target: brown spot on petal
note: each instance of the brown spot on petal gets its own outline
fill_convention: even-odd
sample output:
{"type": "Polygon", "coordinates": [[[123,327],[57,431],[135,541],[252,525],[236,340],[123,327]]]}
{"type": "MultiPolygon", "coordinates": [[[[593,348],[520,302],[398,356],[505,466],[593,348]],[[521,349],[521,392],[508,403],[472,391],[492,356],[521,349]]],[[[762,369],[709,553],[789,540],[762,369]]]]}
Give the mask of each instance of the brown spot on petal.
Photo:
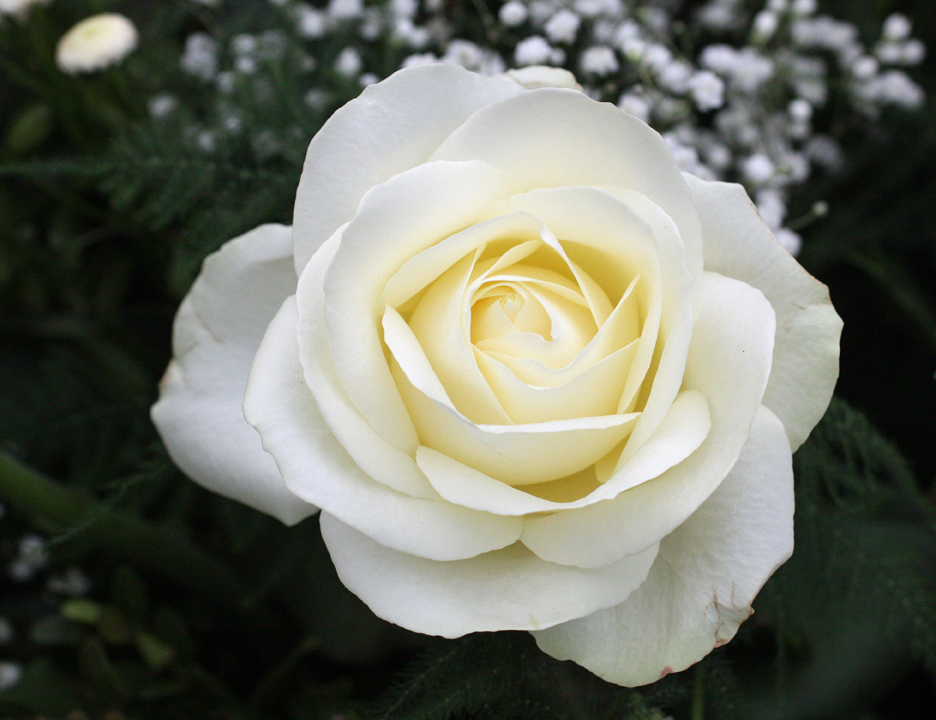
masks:
{"type": "Polygon", "coordinates": [[[660,679],[673,672],[672,668],[668,666],[666,666],[662,671],[659,678],[660,679]]]}

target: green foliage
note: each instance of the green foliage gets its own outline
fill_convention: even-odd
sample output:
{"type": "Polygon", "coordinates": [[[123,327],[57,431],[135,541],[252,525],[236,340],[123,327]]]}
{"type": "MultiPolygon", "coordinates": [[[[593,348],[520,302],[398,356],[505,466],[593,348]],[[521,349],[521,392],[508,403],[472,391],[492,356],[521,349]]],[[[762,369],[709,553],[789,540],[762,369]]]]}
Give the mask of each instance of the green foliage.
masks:
{"type": "Polygon", "coordinates": [[[793,557],[775,575],[756,602],[755,624],[771,626],[777,634],[779,652],[770,701],[758,703],[758,717],[812,718],[817,717],[846,717],[853,706],[873,701],[917,661],[933,673],[936,654],[936,540],[932,509],[922,500],[905,460],[861,415],[836,398],[826,416],[794,458],[797,486],[796,543],[793,557]]]}
{"type": "Polygon", "coordinates": [[[531,718],[546,720],[662,720],[664,713],[648,704],[638,692],[610,685],[571,663],[560,663],[541,653],[527,633],[503,632],[477,634],[449,642],[439,642],[409,669],[400,685],[389,692],[386,698],[372,713],[373,720],[438,720],[459,719],[524,720],[531,718]]]}

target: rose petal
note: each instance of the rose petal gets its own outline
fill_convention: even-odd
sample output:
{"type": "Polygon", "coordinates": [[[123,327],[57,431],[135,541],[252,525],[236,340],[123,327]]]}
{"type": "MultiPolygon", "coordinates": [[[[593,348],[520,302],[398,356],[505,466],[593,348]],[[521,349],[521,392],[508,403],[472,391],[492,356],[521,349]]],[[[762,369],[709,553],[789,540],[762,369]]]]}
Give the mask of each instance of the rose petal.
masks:
{"type": "Polygon", "coordinates": [[[621,605],[533,634],[541,650],[560,660],[571,659],[612,683],[633,687],[653,682],[669,672],[682,670],[732,638],[740,625],[751,613],[750,604],[767,578],[790,556],[793,548],[793,481],[790,449],[783,425],[768,409],[761,407],[739,459],[724,481],[691,517],[660,542],[659,554],[646,581],[621,605]]]}
{"type": "MultiPolygon", "coordinates": [[[[446,139],[432,156],[432,160],[481,160],[504,170],[511,193],[522,193],[538,188],[611,185],[632,190],[647,196],[674,220],[686,249],[686,264],[692,277],[698,277],[702,271],[701,231],[692,195],[681,176],[672,153],[661,136],[644,123],[606,103],[596,103],[580,91],[545,88],[525,92],[491,104],[477,111],[446,139]]],[[[696,305],[701,292],[699,288],[693,296],[696,305]]]]}
{"type": "Polygon", "coordinates": [[[706,181],[687,175],[686,179],[696,199],[703,225],[705,268],[741,280],[761,290],[770,302],[777,315],[777,333],[772,371],[763,402],[784,423],[794,451],[801,445],[827,408],[838,376],[839,341],[843,323],[831,305],[827,287],[808,274],[777,241],[740,185],[706,181]]]}
{"type": "Polygon", "coordinates": [[[583,497],[564,502],[547,500],[496,480],[449,457],[424,446],[417,449],[417,463],[441,497],[458,505],[503,515],[523,515],[541,512],[552,512],[582,507],[618,496],[621,492],[654,478],[683,460],[703,442],[711,426],[707,403],[703,395],[697,391],[687,390],[682,393],[673,404],[670,412],[654,433],[622,470],[607,482],[598,486],[583,497]]]}
{"type": "Polygon", "coordinates": [[[324,276],[341,242],[341,230],[323,244],[306,266],[298,285],[297,297],[304,305],[296,329],[299,351],[299,361],[302,366],[305,383],[315,398],[315,403],[326,424],[343,448],[368,476],[389,487],[416,497],[433,498],[437,496],[415,463],[413,456],[391,444],[375,432],[351,402],[337,375],[329,351],[329,339],[325,315],[324,276]]]}
{"type": "Polygon", "coordinates": [[[575,187],[537,190],[512,197],[491,210],[527,211],[539,218],[562,242],[570,259],[585,269],[610,293],[616,285],[626,287],[638,274],[646,279],[642,308],[645,318],[634,360],[618,407],[619,411],[630,411],[638,400],[643,400],[643,413],[623,452],[621,463],[627,460],[653,431],[665,415],[680,389],[691,333],[692,313],[690,305],[690,290],[693,285],[701,287],[703,278],[692,279],[688,272],[685,248],[671,219],[646,197],[627,189],[575,187]],[[652,387],[644,398],[638,396],[651,369],[652,387]]]}
{"type": "MultiPolygon", "coordinates": [[[[428,247],[476,222],[480,214],[500,195],[501,173],[490,166],[477,162],[455,163],[441,162],[422,165],[400,174],[366,193],[354,218],[345,229],[338,249],[325,275],[325,312],[330,352],[335,369],[350,400],[375,431],[388,442],[405,452],[414,453],[418,443],[414,429],[388,369],[377,329],[384,307],[380,300],[385,284],[407,260],[428,247]]],[[[299,295],[300,323],[312,306],[299,295]]]]}
{"type": "Polygon", "coordinates": [[[646,577],[657,551],[656,545],[638,555],[596,570],[586,570],[543,562],[519,544],[466,560],[438,563],[394,551],[375,542],[326,513],[321,514],[322,533],[342,583],[366,603],[377,616],[416,632],[455,638],[470,632],[544,628],[594,612],[620,602],[634,591],[646,577]]]}
{"type": "Polygon", "coordinates": [[[430,286],[410,319],[409,331],[422,339],[417,340],[433,371],[453,404],[462,414],[473,422],[510,424],[510,420],[478,367],[470,343],[470,333],[465,316],[466,295],[476,256],[466,257],[447,271],[430,286]]]}
{"type": "MultiPolygon", "coordinates": [[[[699,448],[682,462],[651,481],[643,483],[607,502],[527,520],[520,540],[545,560],[585,567],[600,566],[632,554],[665,537],[696,510],[718,486],[737,459],[762,398],[770,372],[775,323],[773,310],[761,292],[739,281],[706,272],[704,306],[695,325],[684,380],[684,388],[699,390],[708,400],[712,428],[699,448]]],[[[626,470],[626,463],[617,472],[626,470]]]]}
{"type": "Polygon", "coordinates": [[[313,138],[308,150],[296,197],[293,234],[296,272],[300,273],[320,245],[353,216],[366,192],[395,175],[425,162],[446,137],[479,108],[524,90],[517,84],[468,72],[452,64],[437,64],[401,70],[382,82],[366,87],[361,95],[337,110],[313,138]]]}
{"type": "Polygon", "coordinates": [[[456,506],[444,501],[414,497],[391,489],[369,478],[354,462],[329,429],[304,381],[295,329],[298,317],[295,296],[285,302],[266,333],[254,360],[244,402],[245,416],[260,431],[264,448],[273,455],[288,487],[298,496],[323,508],[344,522],[389,548],[435,560],[464,559],[512,544],[520,533],[520,519],[500,517],[456,506]]]}
{"type": "Polygon", "coordinates": [[[410,410],[422,444],[440,451],[512,485],[542,482],[569,475],[593,463],[627,435],[638,414],[588,417],[524,425],[482,425],[473,423],[456,408],[430,364],[412,331],[395,310],[387,308],[383,319],[384,337],[394,361],[391,366],[405,403],[410,410]]]}
{"type": "Polygon", "coordinates": [[[513,423],[528,424],[583,417],[615,414],[627,375],[627,371],[632,364],[636,346],[634,342],[600,360],[566,382],[552,387],[542,387],[532,386],[521,380],[512,372],[507,363],[500,362],[495,354],[477,353],[478,365],[513,423]]]}
{"type": "MultiPolygon", "coordinates": [[[[635,355],[639,342],[639,294],[634,288],[641,277],[637,276],[633,281],[597,333],[574,361],[564,368],[554,369],[532,359],[509,356],[487,350],[485,354],[506,366],[522,382],[540,388],[556,387],[569,382],[613,353],[626,353],[631,356],[635,355]]],[[[614,405],[618,405],[619,394],[614,400],[614,405]]],[[[625,373],[622,377],[626,378],[629,373],[625,373]]]]}
{"type": "Polygon", "coordinates": [[[151,416],[174,462],[188,475],[209,489],[273,515],[290,525],[315,512],[316,508],[290,493],[271,456],[263,450],[258,432],[245,421],[241,407],[251,363],[264,331],[283,300],[295,291],[296,277],[293,269],[289,226],[264,225],[225,244],[219,251],[206,258],[203,269],[179,309],[174,325],[173,340],[174,357],[161,384],[160,400],[152,407],[151,416]]]}

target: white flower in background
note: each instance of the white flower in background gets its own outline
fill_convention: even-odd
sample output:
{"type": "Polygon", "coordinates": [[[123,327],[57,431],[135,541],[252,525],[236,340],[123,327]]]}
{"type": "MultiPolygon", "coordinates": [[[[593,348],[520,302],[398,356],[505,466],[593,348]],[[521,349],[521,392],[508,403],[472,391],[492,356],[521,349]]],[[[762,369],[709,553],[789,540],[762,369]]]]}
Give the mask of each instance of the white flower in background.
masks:
{"type": "MultiPolygon", "coordinates": [[[[365,8],[359,28],[360,37],[368,41],[373,41],[379,37],[385,26],[384,15],[375,7],[365,8]]],[[[422,47],[427,43],[423,42],[420,44],[414,39],[416,34],[416,28],[412,32],[412,37],[408,41],[411,47],[422,47]]],[[[408,20],[405,18],[398,18],[398,22],[408,20]]]]}
{"type": "Polygon", "coordinates": [[[549,20],[544,26],[544,30],[549,40],[555,43],[565,43],[570,44],[574,42],[581,23],[580,17],[574,13],[566,9],[562,9],[552,17],[549,20]]]}
{"type": "Polygon", "coordinates": [[[774,62],[753,48],[745,48],[737,54],[737,60],[731,73],[731,82],[745,92],[754,92],[774,76],[774,62]]]}
{"type": "Polygon", "coordinates": [[[666,68],[673,60],[672,52],[664,45],[659,43],[651,43],[644,51],[642,57],[642,62],[654,71],[660,72],[666,68]]]}
{"type": "Polygon", "coordinates": [[[423,65],[431,64],[439,62],[439,58],[432,53],[424,53],[411,55],[405,58],[402,64],[401,68],[408,68],[423,65]]]}
{"type": "Polygon", "coordinates": [[[10,688],[17,684],[22,676],[22,669],[19,664],[7,661],[0,661],[0,691],[10,688]]]}
{"type": "Polygon", "coordinates": [[[794,122],[808,122],[811,118],[813,113],[813,109],[811,104],[802,98],[791,101],[788,107],[788,111],[794,122]]]}
{"type": "Polygon", "coordinates": [[[700,55],[700,65],[720,75],[727,77],[732,76],[739,62],[738,51],[734,48],[730,46],[722,44],[714,44],[706,46],[700,55]]]}
{"type": "Polygon", "coordinates": [[[469,41],[456,39],[450,42],[447,47],[444,55],[442,56],[441,61],[456,64],[471,70],[479,70],[483,57],[483,50],[476,44],[469,41]]]}
{"type": "Polygon", "coordinates": [[[362,0],[330,0],[327,7],[327,11],[330,16],[337,20],[348,20],[360,17],[364,11],[364,6],[362,0]]]}
{"type": "Polygon", "coordinates": [[[793,0],[791,8],[793,14],[804,16],[814,14],[818,8],[817,0],[793,0]]]}
{"type": "Polygon", "coordinates": [[[899,13],[893,13],[885,19],[882,30],[882,37],[886,40],[894,42],[900,41],[908,39],[912,31],[912,24],[907,17],[899,13]]]}
{"type": "Polygon", "coordinates": [[[595,18],[601,16],[612,18],[620,18],[624,12],[624,8],[622,0],[575,0],[573,6],[575,11],[581,16],[585,18],[595,18]]]}
{"type": "Polygon", "coordinates": [[[215,77],[217,72],[219,57],[219,49],[216,41],[205,33],[195,33],[186,37],[185,48],[179,63],[183,70],[188,73],[207,81],[215,77]]]}
{"type": "MultiPolygon", "coordinates": [[[[545,653],[580,663],[614,684],[641,685],[683,669],[733,637],[762,584],[793,549],[792,455],[824,412],[837,375],[839,321],[826,292],[778,243],[741,187],[683,175],[662,137],[634,117],[568,88],[526,89],[515,81],[472,74],[454,65],[436,64],[397,72],[333,114],[310,144],[297,194],[294,228],[267,224],[231,241],[208,259],[175,318],[173,359],[151,415],[177,464],[206,486],[294,524],[321,509],[321,530],[340,579],[381,617],[415,631],[452,638],[477,631],[529,630],[545,653]]],[[[673,132],[679,143],[696,136],[688,125],[673,132]]]]}
{"type": "Polygon", "coordinates": [[[308,106],[314,109],[319,110],[324,109],[331,100],[331,95],[325,91],[319,88],[313,88],[306,93],[303,98],[303,102],[308,106]]]}
{"type": "Polygon", "coordinates": [[[547,64],[552,60],[554,51],[552,47],[543,37],[533,35],[519,42],[516,47],[514,57],[516,64],[522,66],[547,64]]]}
{"type": "Polygon", "coordinates": [[[391,12],[394,16],[412,18],[417,14],[419,5],[418,0],[391,0],[388,4],[391,12]]]}
{"type": "Polygon", "coordinates": [[[758,211],[765,222],[772,230],[776,231],[781,227],[786,214],[786,204],[783,193],[779,190],[775,189],[762,189],[756,193],[756,204],[758,211]]]}
{"type": "Polygon", "coordinates": [[[854,76],[861,80],[866,80],[872,78],[878,73],[879,67],[878,61],[873,57],[867,55],[863,55],[855,59],[851,64],[850,68],[854,76]]]}
{"type": "Polygon", "coordinates": [[[599,76],[604,76],[616,72],[619,68],[619,63],[613,49],[607,46],[593,46],[585,50],[580,57],[580,66],[583,72],[599,76]]]}
{"type": "Polygon", "coordinates": [[[776,32],[779,25],[779,17],[773,12],[766,10],[760,12],[756,15],[752,24],[752,32],[755,38],[760,41],[766,41],[773,37],[776,32]]]}
{"type": "Polygon", "coordinates": [[[501,6],[498,15],[500,22],[507,27],[516,27],[522,24],[527,20],[528,12],[525,5],[517,0],[512,0],[501,6]]]}
{"type": "Polygon", "coordinates": [[[45,542],[39,535],[25,535],[20,539],[17,557],[10,563],[8,570],[11,578],[22,583],[34,578],[35,574],[48,564],[49,558],[45,542]]]}
{"type": "Polygon", "coordinates": [[[740,0],[715,0],[699,9],[697,17],[699,22],[703,25],[716,30],[730,30],[738,26],[741,21],[740,4],[740,0]]]}
{"type": "Polygon", "coordinates": [[[51,576],[47,581],[47,588],[53,592],[74,597],[85,595],[91,590],[91,581],[78,567],[71,567],[64,574],[51,576]]]}
{"type": "Polygon", "coordinates": [[[363,66],[363,62],[359,52],[354,48],[349,46],[342,49],[335,61],[335,68],[338,73],[347,77],[357,76],[361,71],[363,66]]]}
{"type": "Polygon", "coordinates": [[[124,16],[116,13],[104,13],[84,19],[71,28],[59,41],[56,50],[56,63],[62,71],[71,74],[96,71],[118,63],[122,60],[136,47],[138,40],[138,33],[132,22],[124,16]]]}
{"type": "Polygon", "coordinates": [[[151,116],[155,118],[163,118],[169,115],[178,105],[178,101],[173,95],[162,93],[152,97],[148,102],[148,109],[151,116]]]}
{"type": "Polygon", "coordinates": [[[688,88],[693,100],[700,111],[706,112],[723,107],[725,87],[724,82],[716,75],[709,71],[701,71],[694,74],[688,81],[688,88]]]}
{"type": "Polygon", "coordinates": [[[785,250],[795,257],[799,254],[802,244],[802,239],[799,234],[787,228],[780,228],[775,232],[775,236],[785,250]]]}
{"type": "Polygon", "coordinates": [[[620,98],[617,105],[621,110],[630,114],[645,122],[649,122],[651,106],[645,97],[631,92],[625,92],[620,98]]]}
{"type": "Polygon", "coordinates": [[[757,153],[745,159],[742,165],[742,171],[746,179],[754,185],[761,185],[772,179],[776,173],[776,167],[772,161],[766,154],[761,153],[757,153]]]}
{"type": "Polygon", "coordinates": [[[540,27],[545,24],[548,20],[556,11],[556,3],[551,0],[533,0],[526,3],[529,11],[530,19],[533,25],[540,27]]]}
{"type": "Polygon", "coordinates": [[[0,15],[13,15],[19,18],[24,18],[31,7],[36,6],[42,6],[50,4],[51,0],[0,0],[0,15]]]}
{"type": "Polygon", "coordinates": [[[684,94],[688,91],[690,80],[693,74],[693,67],[686,62],[681,60],[674,60],[674,61],[662,67],[657,73],[659,82],[662,87],[672,93],[678,95],[684,94]]]}
{"type": "Polygon", "coordinates": [[[296,6],[294,10],[296,19],[299,36],[309,39],[318,39],[324,36],[327,28],[326,21],[326,15],[321,11],[304,3],[296,6]]]}
{"type": "Polygon", "coordinates": [[[866,98],[880,104],[893,104],[909,110],[919,109],[922,105],[926,96],[919,86],[911,80],[905,72],[898,70],[890,70],[879,75],[868,82],[861,90],[866,98]]]}

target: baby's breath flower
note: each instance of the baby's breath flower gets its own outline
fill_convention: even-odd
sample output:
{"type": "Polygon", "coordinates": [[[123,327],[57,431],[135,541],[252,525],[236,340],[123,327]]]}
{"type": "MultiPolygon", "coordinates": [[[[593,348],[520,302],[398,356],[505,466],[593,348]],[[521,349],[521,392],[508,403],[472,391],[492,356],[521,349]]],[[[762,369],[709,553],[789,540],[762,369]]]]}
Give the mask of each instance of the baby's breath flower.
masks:
{"type": "Polygon", "coordinates": [[[787,228],[777,228],[774,232],[776,238],[780,243],[791,255],[796,256],[799,254],[802,244],[802,239],[800,235],[793,231],[787,228]]]}
{"type": "Polygon", "coordinates": [[[148,109],[151,116],[155,118],[162,118],[167,116],[177,107],[178,103],[177,99],[173,96],[166,93],[161,93],[150,98],[148,102],[148,109]]]}
{"type": "Polygon", "coordinates": [[[519,42],[516,47],[514,58],[517,65],[522,66],[547,64],[551,60],[553,49],[543,37],[535,35],[527,38],[519,42]]]}
{"type": "Polygon", "coordinates": [[[688,81],[689,92],[698,109],[702,112],[718,109],[724,105],[725,83],[716,75],[710,71],[703,70],[694,74],[688,81]]]}
{"type": "Polygon", "coordinates": [[[632,92],[625,92],[620,98],[617,105],[620,109],[636,117],[645,122],[648,122],[650,117],[650,105],[646,98],[632,92]]]}
{"type": "Polygon", "coordinates": [[[899,13],[893,13],[885,19],[882,30],[882,35],[885,40],[894,41],[900,41],[909,38],[912,29],[912,25],[909,19],[905,16],[899,13]]]}
{"type": "Polygon", "coordinates": [[[364,8],[362,0],[330,0],[327,10],[328,14],[333,18],[337,20],[350,20],[361,16],[363,12],[364,8]]]}
{"type": "Polygon", "coordinates": [[[544,30],[549,40],[555,43],[566,43],[570,44],[574,42],[581,23],[580,17],[576,14],[568,10],[564,9],[554,15],[544,26],[544,30]]]}
{"type": "Polygon", "coordinates": [[[317,39],[323,37],[326,31],[326,17],[323,12],[306,4],[301,4],[295,7],[295,14],[297,25],[297,29],[300,36],[309,39],[317,39]]]}
{"type": "Polygon", "coordinates": [[[468,69],[475,70],[480,66],[483,56],[482,49],[477,45],[469,41],[456,39],[450,42],[444,55],[442,56],[441,61],[459,65],[468,69]]]}
{"type": "Polygon", "coordinates": [[[756,15],[752,24],[752,33],[755,39],[762,41],[766,41],[772,38],[776,32],[779,25],[779,21],[778,17],[775,13],[768,10],[763,10],[756,15]]]}
{"type": "Polygon", "coordinates": [[[335,70],[342,75],[349,77],[354,76],[360,73],[363,64],[360,54],[355,48],[349,46],[342,49],[335,62],[335,70]]]}
{"type": "Polygon", "coordinates": [[[744,160],[742,167],[742,171],[745,178],[751,183],[755,185],[761,185],[773,178],[776,172],[776,167],[769,157],[763,153],[755,153],[744,160]]]}
{"type": "Polygon", "coordinates": [[[528,17],[528,12],[526,6],[517,0],[512,0],[501,6],[498,15],[500,22],[507,27],[516,27],[524,23],[528,17]]]}
{"type": "Polygon", "coordinates": [[[5,690],[17,684],[22,676],[22,669],[20,665],[12,662],[4,661],[0,661],[0,691],[5,690]]]}
{"type": "Polygon", "coordinates": [[[619,68],[619,63],[613,49],[607,46],[594,46],[585,50],[580,57],[580,66],[585,73],[593,74],[599,76],[604,76],[617,71],[619,68]]]}
{"type": "Polygon", "coordinates": [[[440,61],[434,53],[423,53],[421,54],[414,54],[407,57],[404,60],[401,67],[405,68],[434,63],[440,61]]]}
{"type": "Polygon", "coordinates": [[[194,33],[186,38],[184,53],[179,61],[183,70],[188,73],[207,81],[212,79],[217,72],[218,60],[218,47],[216,41],[204,33],[194,33]]]}

